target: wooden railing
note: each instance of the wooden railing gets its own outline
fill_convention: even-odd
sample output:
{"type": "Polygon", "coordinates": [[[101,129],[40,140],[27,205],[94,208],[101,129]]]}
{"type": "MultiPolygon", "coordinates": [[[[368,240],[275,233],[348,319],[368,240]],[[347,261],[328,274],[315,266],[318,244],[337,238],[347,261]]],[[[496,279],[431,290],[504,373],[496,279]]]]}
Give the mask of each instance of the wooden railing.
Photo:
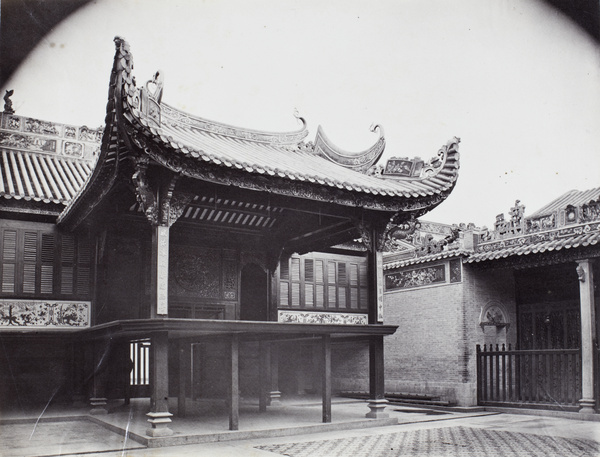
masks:
{"type": "Polygon", "coordinates": [[[552,409],[575,410],[581,395],[581,351],[577,349],[523,350],[513,350],[511,346],[477,345],[477,392],[479,405],[500,406],[535,407],[552,409]]]}

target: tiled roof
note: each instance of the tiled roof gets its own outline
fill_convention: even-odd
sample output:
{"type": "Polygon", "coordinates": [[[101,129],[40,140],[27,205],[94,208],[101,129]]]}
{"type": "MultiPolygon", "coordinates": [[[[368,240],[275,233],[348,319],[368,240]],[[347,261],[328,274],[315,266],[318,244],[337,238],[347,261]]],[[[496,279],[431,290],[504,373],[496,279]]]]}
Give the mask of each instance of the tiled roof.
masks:
{"type": "MultiPolygon", "coordinates": [[[[423,248],[428,246],[416,240],[411,250],[386,254],[384,258],[384,270],[399,268],[413,264],[424,263],[458,256],[462,257],[464,263],[492,262],[511,257],[517,257],[600,246],[600,187],[584,191],[570,191],[549,203],[528,218],[523,215],[524,207],[517,202],[511,210],[512,218],[506,222],[502,214],[497,221],[495,231],[466,226],[461,228],[462,234],[455,242],[430,254],[423,248]]],[[[428,223],[423,222],[423,228],[429,228],[428,223]]],[[[591,254],[588,249],[585,255],[591,254]]]]}
{"type": "MultiPolygon", "coordinates": [[[[517,238],[517,244],[487,251],[474,253],[465,259],[465,263],[472,263],[500,259],[512,256],[522,256],[530,254],[535,254],[553,251],[559,251],[563,249],[571,249],[596,245],[600,240],[600,227],[595,227],[595,230],[587,233],[576,235],[571,235],[567,237],[550,239],[542,241],[525,244],[520,244],[519,241],[525,238],[517,238]]],[[[485,250],[485,244],[479,247],[485,250]]]]}
{"type": "MultiPolygon", "coordinates": [[[[184,177],[279,195],[387,212],[401,212],[418,216],[441,203],[453,189],[457,179],[459,166],[458,138],[454,138],[439,150],[437,156],[427,163],[419,161],[418,174],[414,165],[410,175],[402,176],[402,171],[388,175],[379,164],[362,173],[367,163],[378,156],[385,144],[382,135],[374,146],[351,157],[345,151],[337,150],[328,143],[326,154],[310,142],[303,142],[308,134],[304,120],[301,130],[290,132],[265,132],[236,127],[187,114],[162,102],[162,78],[158,72],[153,80],[138,88],[132,75],[133,59],[127,43],[117,36],[107,109],[106,122],[98,164],[85,185],[57,220],[61,224],[75,226],[85,219],[101,201],[115,182],[134,150],[147,156],[152,161],[184,177]]],[[[411,164],[411,160],[402,158],[399,162],[411,164]]]]}
{"type": "Polygon", "coordinates": [[[71,201],[90,174],[97,158],[101,130],[55,123],[4,112],[0,114],[0,195],[6,200],[0,200],[0,208],[15,210],[29,207],[25,202],[34,202],[66,205],[71,201]]]}
{"type": "Polygon", "coordinates": [[[465,257],[473,253],[471,251],[460,249],[455,249],[453,250],[446,250],[431,254],[416,257],[400,259],[401,260],[385,259],[383,269],[388,270],[407,266],[417,264],[430,262],[449,258],[453,258],[461,256],[465,257]]]}
{"type": "Polygon", "coordinates": [[[458,163],[458,153],[455,151],[448,153],[443,166],[435,176],[412,179],[387,179],[357,172],[341,166],[314,153],[311,149],[295,144],[286,144],[258,141],[238,136],[230,136],[196,127],[193,122],[215,125],[214,122],[188,116],[165,104],[161,104],[161,126],[154,125],[146,119],[140,111],[132,111],[138,117],[137,121],[165,144],[180,152],[185,156],[229,168],[234,168],[261,175],[282,177],[294,181],[306,181],[330,187],[377,195],[400,197],[424,197],[446,192],[452,187],[457,177],[458,163]]]}
{"type": "Polygon", "coordinates": [[[600,187],[584,191],[572,190],[566,193],[539,209],[529,216],[529,218],[534,218],[553,213],[559,210],[564,210],[568,204],[569,205],[577,207],[591,202],[596,201],[600,198],[600,187]]]}
{"type": "Polygon", "coordinates": [[[87,177],[91,172],[91,165],[86,161],[74,160],[31,152],[15,151],[0,148],[2,159],[0,166],[0,195],[7,199],[11,198],[29,200],[67,204],[74,196],[87,177]]]}

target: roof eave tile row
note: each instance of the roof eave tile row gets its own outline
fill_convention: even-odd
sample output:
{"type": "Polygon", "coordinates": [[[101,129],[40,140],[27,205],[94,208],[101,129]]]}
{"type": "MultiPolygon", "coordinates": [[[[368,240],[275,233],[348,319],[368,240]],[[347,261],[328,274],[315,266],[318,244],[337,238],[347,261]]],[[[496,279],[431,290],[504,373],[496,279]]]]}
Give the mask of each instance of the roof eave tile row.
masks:
{"type": "Polygon", "coordinates": [[[163,121],[160,127],[150,120],[135,106],[129,105],[124,117],[135,127],[150,138],[159,139],[165,147],[172,149],[185,157],[212,163],[218,166],[243,170],[249,173],[277,176],[295,181],[304,181],[355,192],[392,197],[420,198],[449,193],[457,180],[459,165],[458,139],[454,139],[445,146],[441,154],[443,162],[439,170],[431,177],[417,178],[410,181],[375,177],[344,168],[314,154],[304,151],[298,146],[260,143],[245,139],[229,137],[207,132],[194,131],[180,124],[163,121]]]}

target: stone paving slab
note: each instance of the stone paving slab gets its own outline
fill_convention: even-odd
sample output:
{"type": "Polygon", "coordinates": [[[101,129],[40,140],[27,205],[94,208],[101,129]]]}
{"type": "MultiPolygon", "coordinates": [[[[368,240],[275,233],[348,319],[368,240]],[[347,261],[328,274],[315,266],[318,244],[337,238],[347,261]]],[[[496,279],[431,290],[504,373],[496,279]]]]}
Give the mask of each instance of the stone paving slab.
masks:
{"type": "Polygon", "coordinates": [[[63,420],[54,422],[48,421],[6,424],[0,425],[0,457],[32,457],[70,455],[78,455],[82,453],[116,451],[120,452],[143,447],[143,446],[119,434],[108,431],[105,427],[86,420],[67,421],[63,420]]]}
{"type": "Polygon", "coordinates": [[[457,426],[417,430],[368,436],[359,436],[340,439],[260,445],[254,448],[291,457],[391,457],[400,456],[423,457],[461,457],[466,456],[489,457],[575,457],[598,457],[600,453],[600,443],[591,440],[544,436],[540,435],[457,426]]]}

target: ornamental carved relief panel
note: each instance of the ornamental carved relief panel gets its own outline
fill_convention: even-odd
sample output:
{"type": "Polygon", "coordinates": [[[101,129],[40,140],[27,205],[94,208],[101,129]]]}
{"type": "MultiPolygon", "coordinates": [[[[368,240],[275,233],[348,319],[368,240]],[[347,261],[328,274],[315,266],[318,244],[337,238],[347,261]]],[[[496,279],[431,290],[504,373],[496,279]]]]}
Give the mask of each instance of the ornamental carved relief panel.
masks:
{"type": "Polygon", "coordinates": [[[425,267],[401,271],[385,275],[385,286],[386,290],[402,289],[425,286],[446,282],[445,264],[428,267],[425,267]]]}
{"type": "Polygon", "coordinates": [[[364,314],[338,313],[330,312],[308,312],[296,311],[278,310],[278,322],[289,323],[322,324],[351,325],[368,325],[368,316],[364,314]]]}
{"type": "Polygon", "coordinates": [[[56,329],[66,329],[85,328],[90,326],[90,302],[49,301],[35,300],[11,300],[0,300],[0,329],[5,330],[22,330],[30,329],[34,330],[45,329],[53,330],[56,329]]]}
{"type": "Polygon", "coordinates": [[[169,288],[174,295],[188,297],[211,298],[217,299],[221,298],[221,280],[222,262],[220,250],[216,249],[182,246],[173,246],[171,250],[170,260],[171,272],[169,279],[169,288]]]}

